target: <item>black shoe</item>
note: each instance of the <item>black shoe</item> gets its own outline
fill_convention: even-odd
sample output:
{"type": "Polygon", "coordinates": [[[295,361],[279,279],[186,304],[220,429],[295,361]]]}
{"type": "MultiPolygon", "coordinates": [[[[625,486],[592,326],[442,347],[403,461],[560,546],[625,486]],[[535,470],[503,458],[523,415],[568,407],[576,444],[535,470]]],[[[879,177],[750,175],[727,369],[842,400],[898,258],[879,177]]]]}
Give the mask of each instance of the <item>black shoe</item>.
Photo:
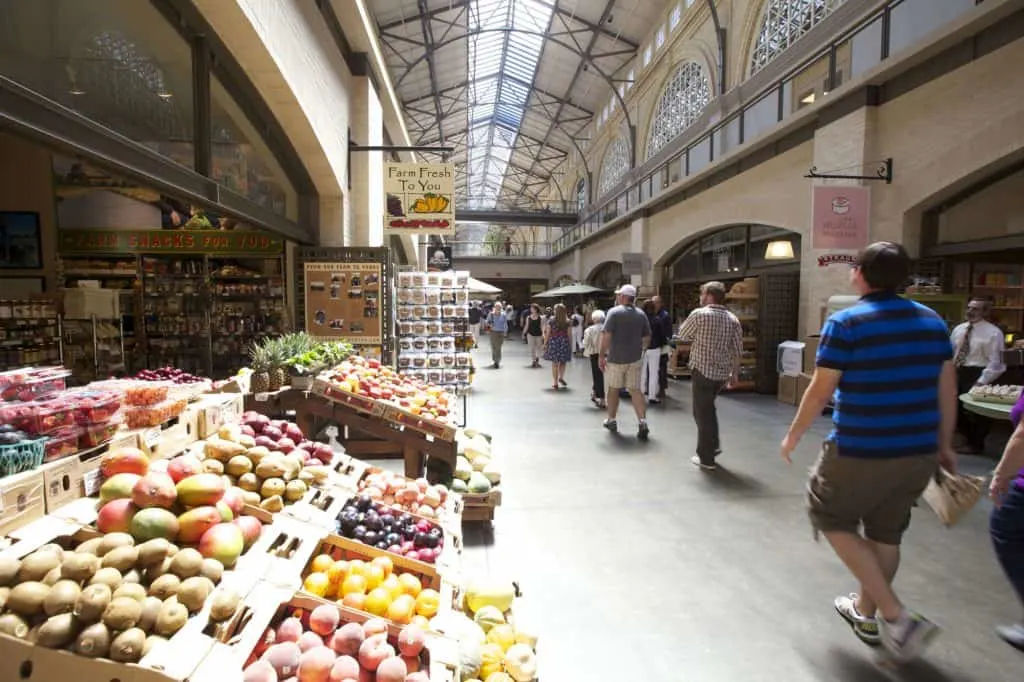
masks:
{"type": "Polygon", "coordinates": [[[563,379],[559,379],[558,382],[560,384],[567,387],[567,382],[563,379]]]}
{"type": "Polygon", "coordinates": [[[493,363],[487,368],[492,369],[498,369],[500,368],[500,364],[498,363],[493,363]]]}
{"type": "Polygon", "coordinates": [[[648,440],[649,434],[649,429],[648,425],[646,421],[639,422],[637,437],[639,440],[644,441],[648,440]]]}
{"type": "Polygon", "coordinates": [[[612,433],[617,433],[617,424],[616,420],[612,419],[605,419],[603,423],[603,427],[610,431],[612,433]]]}
{"type": "Polygon", "coordinates": [[[654,399],[650,399],[647,404],[656,405],[661,404],[662,400],[656,398],[654,399]]]}

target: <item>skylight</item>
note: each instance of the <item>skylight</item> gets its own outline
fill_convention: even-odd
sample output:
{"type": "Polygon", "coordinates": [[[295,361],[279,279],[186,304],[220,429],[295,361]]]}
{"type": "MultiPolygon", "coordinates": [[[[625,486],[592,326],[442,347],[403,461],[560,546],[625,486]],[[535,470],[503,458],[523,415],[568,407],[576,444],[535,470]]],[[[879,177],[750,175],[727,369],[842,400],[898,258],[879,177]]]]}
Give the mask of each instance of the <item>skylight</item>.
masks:
{"type": "Polygon", "coordinates": [[[470,0],[468,66],[469,96],[468,118],[469,122],[467,197],[474,208],[493,208],[496,204],[525,112],[547,30],[553,13],[552,7],[536,0],[470,0]]]}

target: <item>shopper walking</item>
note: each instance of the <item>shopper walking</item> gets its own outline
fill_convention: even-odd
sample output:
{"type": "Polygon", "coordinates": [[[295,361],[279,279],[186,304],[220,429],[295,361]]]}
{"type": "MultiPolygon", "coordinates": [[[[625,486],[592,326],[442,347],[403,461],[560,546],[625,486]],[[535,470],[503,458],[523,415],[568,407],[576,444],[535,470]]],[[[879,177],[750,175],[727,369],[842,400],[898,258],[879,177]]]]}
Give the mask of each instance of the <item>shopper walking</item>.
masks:
{"type": "Polygon", "coordinates": [[[552,363],[553,389],[557,390],[562,386],[567,386],[564,376],[567,363],[571,360],[570,336],[570,323],[566,308],[563,304],[559,303],[554,308],[554,314],[552,318],[544,329],[544,344],[545,348],[544,359],[552,363]]]}
{"type": "MultiPolygon", "coordinates": [[[[972,298],[966,306],[966,321],[955,327],[950,336],[955,351],[954,360],[956,370],[958,394],[968,393],[973,386],[993,384],[1006,370],[1002,355],[1005,345],[1003,331],[987,320],[991,309],[990,304],[986,299],[972,298]]],[[[982,454],[991,423],[988,418],[969,413],[958,400],[957,430],[963,441],[958,451],[965,454],[982,454]]]]}
{"type": "Polygon", "coordinates": [[[572,333],[572,349],[573,355],[582,357],[583,348],[584,319],[581,306],[576,306],[571,317],[572,333]]]}
{"type": "Polygon", "coordinates": [[[620,390],[627,389],[638,420],[637,437],[641,440],[648,440],[649,428],[646,418],[646,401],[640,389],[640,374],[644,353],[651,339],[651,330],[647,316],[635,306],[636,290],[633,285],[623,285],[615,292],[617,304],[606,316],[601,338],[600,355],[600,368],[604,371],[607,390],[607,416],[602,426],[615,434],[618,429],[616,417],[620,398],[620,390]]]}
{"type": "Polygon", "coordinates": [[[478,341],[480,330],[480,324],[483,317],[480,308],[474,305],[468,309],[468,317],[470,332],[474,348],[478,348],[478,341]]]}
{"type": "Polygon", "coordinates": [[[500,369],[502,357],[502,349],[505,338],[508,332],[508,323],[502,307],[500,303],[496,303],[491,312],[486,319],[487,323],[490,328],[490,335],[492,358],[492,364],[490,367],[494,369],[500,369]]]}
{"type": "Polygon", "coordinates": [[[690,459],[693,464],[706,471],[716,470],[716,459],[722,453],[715,401],[722,389],[736,381],[742,352],[742,328],[736,316],[723,305],[726,291],[722,282],[709,282],[702,286],[700,292],[700,307],[693,310],[681,326],[679,334],[682,341],[691,343],[689,366],[691,370],[692,410],[698,433],[696,455],[690,459]]]}
{"type": "Polygon", "coordinates": [[[583,338],[583,356],[589,358],[592,374],[592,388],[591,401],[599,408],[605,408],[604,374],[600,366],[600,355],[601,336],[603,331],[605,316],[604,311],[594,310],[591,314],[592,324],[586,328],[583,338]]]}
{"type": "Polygon", "coordinates": [[[939,631],[934,623],[906,608],[891,587],[899,565],[901,538],[910,521],[911,509],[940,465],[955,473],[956,456],[951,447],[956,411],[956,375],[946,322],[930,309],[896,294],[910,274],[910,258],[901,244],[879,241],[859,253],[849,279],[861,298],[859,304],[833,314],[823,326],[813,377],[780,449],[786,463],[800,440],[834,393],[833,430],[827,438],[808,482],[809,514],[816,534],[823,532],[840,559],[860,584],[860,593],[837,597],[833,606],[863,642],[882,645],[899,661],[914,659],[939,631]]]}
{"type": "Polygon", "coordinates": [[[653,299],[648,299],[643,306],[643,311],[646,316],[651,327],[651,339],[650,346],[644,351],[641,386],[646,396],[648,404],[659,404],[660,379],[659,379],[661,352],[661,346],[664,341],[664,333],[659,327],[659,322],[656,317],[656,309],[653,299]]]}
{"type": "Polygon", "coordinates": [[[522,339],[527,342],[530,352],[532,363],[530,368],[539,368],[543,350],[544,336],[544,328],[543,319],[540,313],[540,309],[538,305],[534,304],[530,306],[529,315],[524,319],[522,339]]]}
{"type": "Polygon", "coordinates": [[[658,402],[666,398],[668,383],[668,364],[671,351],[670,341],[673,335],[673,326],[671,317],[664,305],[663,301],[660,296],[655,296],[652,300],[655,307],[655,317],[651,320],[652,330],[652,347],[657,346],[660,350],[658,374],[658,381],[659,387],[657,395],[658,402]]]}
{"type": "MultiPolygon", "coordinates": [[[[1024,409],[1024,395],[1013,408],[1011,415],[1014,431],[995,470],[990,484],[989,493],[995,507],[990,518],[990,534],[998,560],[1024,608],[1024,425],[1020,424],[1024,409]]],[[[1012,646],[1024,651],[1024,617],[1019,624],[997,627],[997,634],[1012,646]]]]}

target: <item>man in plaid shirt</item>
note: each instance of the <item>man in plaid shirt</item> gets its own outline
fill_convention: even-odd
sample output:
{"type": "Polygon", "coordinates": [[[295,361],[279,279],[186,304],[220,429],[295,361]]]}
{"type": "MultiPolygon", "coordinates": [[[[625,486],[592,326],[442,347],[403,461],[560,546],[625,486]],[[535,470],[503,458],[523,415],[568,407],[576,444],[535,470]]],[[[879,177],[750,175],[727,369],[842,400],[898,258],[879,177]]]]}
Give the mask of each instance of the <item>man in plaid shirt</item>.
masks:
{"type": "Polygon", "coordinates": [[[689,359],[691,373],[693,413],[698,431],[697,454],[690,461],[703,470],[712,471],[716,469],[715,460],[721,451],[715,399],[723,388],[736,382],[742,350],[742,327],[736,316],[723,306],[726,289],[721,282],[709,282],[701,287],[700,307],[691,312],[680,328],[679,335],[683,342],[692,342],[689,359]]]}

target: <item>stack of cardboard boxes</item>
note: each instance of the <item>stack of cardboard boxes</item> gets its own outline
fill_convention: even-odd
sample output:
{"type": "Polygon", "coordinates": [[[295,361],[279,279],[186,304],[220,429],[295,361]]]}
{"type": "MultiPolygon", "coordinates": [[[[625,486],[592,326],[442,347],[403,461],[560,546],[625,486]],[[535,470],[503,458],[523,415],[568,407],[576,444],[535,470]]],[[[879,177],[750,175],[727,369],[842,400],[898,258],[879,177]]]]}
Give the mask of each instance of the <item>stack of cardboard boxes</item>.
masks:
{"type": "Polygon", "coordinates": [[[778,354],[778,366],[777,370],[779,375],[777,398],[780,402],[795,405],[799,405],[804,393],[809,385],[814,369],[819,337],[815,335],[806,338],[803,342],[793,341],[786,341],[779,345],[778,354]]]}

